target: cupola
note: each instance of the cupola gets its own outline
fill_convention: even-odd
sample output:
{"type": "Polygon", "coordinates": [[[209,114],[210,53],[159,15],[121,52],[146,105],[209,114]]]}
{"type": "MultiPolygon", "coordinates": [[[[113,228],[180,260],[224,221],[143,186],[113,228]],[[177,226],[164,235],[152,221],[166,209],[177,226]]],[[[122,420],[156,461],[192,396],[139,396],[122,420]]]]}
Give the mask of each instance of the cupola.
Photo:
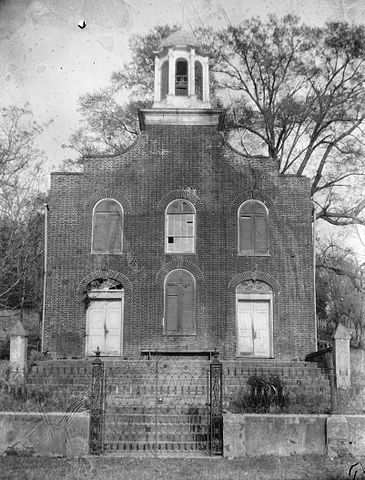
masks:
{"type": "Polygon", "coordinates": [[[208,55],[201,50],[194,35],[190,33],[182,31],[178,31],[173,33],[163,40],[161,50],[156,52],[155,61],[155,72],[154,101],[153,108],[211,108],[209,98],[209,76],[208,55]]]}

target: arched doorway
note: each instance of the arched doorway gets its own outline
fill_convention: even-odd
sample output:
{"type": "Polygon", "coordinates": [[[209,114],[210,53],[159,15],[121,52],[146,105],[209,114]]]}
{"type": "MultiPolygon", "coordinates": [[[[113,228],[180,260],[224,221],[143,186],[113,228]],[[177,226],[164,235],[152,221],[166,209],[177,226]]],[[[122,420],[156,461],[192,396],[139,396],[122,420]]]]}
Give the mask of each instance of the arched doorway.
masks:
{"type": "Polygon", "coordinates": [[[273,323],[273,309],[272,302],[273,296],[271,287],[264,282],[257,280],[248,280],[237,286],[236,291],[237,331],[237,355],[248,357],[269,358],[273,356],[273,343],[272,339],[273,323]]]}
{"type": "Polygon", "coordinates": [[[86,293],[86,339],[85,352],[87,356],[93,356],[98,347],[103,356],[118,356],[122,355],[123,312],[124,290],[120,282],[112,279],[96,279],[88,285],[86,293]]]}

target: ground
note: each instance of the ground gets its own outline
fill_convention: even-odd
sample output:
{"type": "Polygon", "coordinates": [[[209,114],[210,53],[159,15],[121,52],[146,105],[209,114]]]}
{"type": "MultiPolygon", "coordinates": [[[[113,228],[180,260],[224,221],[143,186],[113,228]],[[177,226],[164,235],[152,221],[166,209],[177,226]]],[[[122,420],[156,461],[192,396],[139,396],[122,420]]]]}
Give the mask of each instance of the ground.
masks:
{"type": "MultiPolygon", "coordinates": [[[[326,457],[312,456],[268,457],[247,458],[240,460],[231,460],[219,458],[161,458],[111,457],[97,458],[93,457],[75,458],[0,457],[0,476],[1,480],[95,480],[196,480],[245,480],[335,480],[354,479],[353,475],[349,477],[349,470],[352,465],[361,461],[365,466],[365,458],[344,457],[332,459],[326,457]]],[[[358,464],[357,469],[356,480],[365,479],[365,475],[358,464]]]]}

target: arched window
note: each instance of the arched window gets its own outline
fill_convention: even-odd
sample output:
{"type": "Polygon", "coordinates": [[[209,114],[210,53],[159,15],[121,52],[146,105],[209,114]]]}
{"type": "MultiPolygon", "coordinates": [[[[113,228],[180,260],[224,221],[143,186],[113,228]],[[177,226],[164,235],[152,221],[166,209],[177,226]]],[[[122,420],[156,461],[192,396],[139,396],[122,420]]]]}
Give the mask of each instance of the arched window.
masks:
{"type": "Polygon", "coordinates": [[[199,61],[195,61],[195,89],[196,97],[200,100],[202,100],[203,96],[203,72],[202,65],[199,61]]]}
{"type": "Polygon", "coordinates": [[[188,64],[187,60],[183,59],[178,59],[176,62],[175,88],[175,96],[188,96],[188,64]]]}
{"type": "Polygon", "coordinates": [[[103,199],[96,204],[93,211],[92,244],[92,253],[102,253],[117,254],[122,252],[122,240],[123,218],[123,213],[122,208],[118,202],[112,199],[103,199]]]}
{"type": "Polygon", "coordinates": [[[195,210],[192,204],[186,200],[178,199],[169,204],[166,210],[165,244],[165,253],[195,253],[195,210]]]}
{"type": "Polygon", "coordinates": [[[161,67],[161,100],[167,97],[168,91],[169,70],[169,63],[166,59],[166,61],[164,61],[161,67]]]}
{"type": "Polygon", "coordinates": [[[268,252],[268,212],[266,207],[262,202],[255,200],[250,200],[243,203],[239,209],[238,214],[238,226],[239,234],[238,243],[239,241],[238,250],[240,254],[254,255],[267,254],[268,252]]]}
{"type": "Polygon", "coordinates": [[[191,335],[195,334],[195,279],[187,270],[174,270],[167,275],[165,282],[165,304],[164,327],[164,333],[168,335],[191,335]]]}

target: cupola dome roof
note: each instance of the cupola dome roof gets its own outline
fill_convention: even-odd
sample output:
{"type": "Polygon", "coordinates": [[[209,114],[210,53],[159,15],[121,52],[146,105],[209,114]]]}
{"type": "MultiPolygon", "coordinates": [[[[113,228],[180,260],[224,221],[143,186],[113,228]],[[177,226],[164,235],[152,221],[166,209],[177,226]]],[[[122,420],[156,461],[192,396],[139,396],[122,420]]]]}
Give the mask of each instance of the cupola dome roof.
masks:
{"type": "Polygon", "coordinates": [[[180,30],[171,34],[166,38],[162,42],[162,47],[166,48],[174,46],[175,47],[183,47],[190,46],[197,47],[199,46],[196,38],[193,33],[188,32],[180,30]]]}

